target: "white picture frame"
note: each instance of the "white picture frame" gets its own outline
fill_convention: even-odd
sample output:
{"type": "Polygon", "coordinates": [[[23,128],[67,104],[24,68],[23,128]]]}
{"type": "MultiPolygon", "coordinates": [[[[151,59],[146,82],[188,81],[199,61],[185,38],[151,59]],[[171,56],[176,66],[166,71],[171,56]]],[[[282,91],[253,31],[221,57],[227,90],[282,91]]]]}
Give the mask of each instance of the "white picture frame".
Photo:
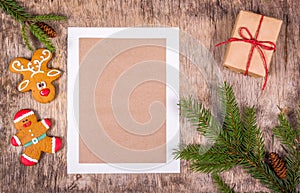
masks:
{"type": "Polygon", "coordinates": [[[67,174],[84,173],[90,174],[95,173],[180,173],[180,160],[175,160],[174,158],[173,151],[179,147],[179,135],[180,135],[178,106],[177,106],[179,99],[179,28],[156,28],[152,27],[130,28],[92,28],[70,27],[68,29],[68,68],[67,72],[68,80],[68,94],[67,98],[68,104],[68,113],[67,117],[68,121],[67,134],[67,174]],[[78,92],[79,86],[78,72],[79,72],[79,38],[162,38],[166,39],[166,85],[167,83],[166,95],[166,163],[123,163],[111,164],[103,163],[97,164],[79,163],[79,126],[78,122],[80,114],[79,109],[78,92]]]}

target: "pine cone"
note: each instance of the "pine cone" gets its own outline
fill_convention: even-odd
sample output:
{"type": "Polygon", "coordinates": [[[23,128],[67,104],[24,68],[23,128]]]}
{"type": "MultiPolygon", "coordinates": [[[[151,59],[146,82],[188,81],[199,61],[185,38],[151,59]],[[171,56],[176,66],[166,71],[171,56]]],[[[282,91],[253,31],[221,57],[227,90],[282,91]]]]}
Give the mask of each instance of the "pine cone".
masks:
{"type": "Polygon", "coordinates": [[[277,176],[282,179],[286,178],[287,173],[287,169],[286,164],[284,161],[277,153],[271,152],[269,155],[269,160],[272,167],[277,176]]]}
{"type": "Polygon", "coordinates": [[[52,27],[47,24],[43,22],[37,22],[35,23],[49,38],[53,38],[56,37],[56,32],[52,27]]]}

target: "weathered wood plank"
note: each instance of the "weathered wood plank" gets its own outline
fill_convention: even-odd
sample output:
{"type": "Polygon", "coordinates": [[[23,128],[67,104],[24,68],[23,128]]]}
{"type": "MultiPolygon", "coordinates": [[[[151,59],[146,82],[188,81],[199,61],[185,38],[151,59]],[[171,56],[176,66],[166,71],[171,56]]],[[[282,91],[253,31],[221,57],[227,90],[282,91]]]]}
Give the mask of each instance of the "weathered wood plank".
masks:
{"type": "MultiPolygon", "coordinates": [[[[75,0],[65,1],[42,0],[38,1],[30,1],[20,0],[21,4],[33,13],[56,13],[64,15],[70,19],[65,23],[53,23],[59,35],[54,41],[57,46],[57,52],[51,66],[61,68],[65,73],[56,83],[59,88],[59,93],[55,101],[45,105],[36,103],[28,93],[19,93],[14,89],[21,78],[17,75],[8,72],[8,64],[11,59],[18,56],[30,57],[31,53],[26,49],[20,34],[20,25],[2,12],[0,20],[0,62],[0,79],[1,83],[0,92],[0,147],[1,151],[0,164],[0,191],[5,192],[217,192],[209,175],[191,173],[188,169],[188,164],[183,161],[181,165],[182,174],[96,175],[66,175],[66,155],[67,147],[65,143],[63,150],[54,156],[45,155],[38,166],[28,168],[20,165],[18,158],[22,149],[13,147],[9,143],[10,138],[15,132],[11,121],[14,114],[21,108],[32,108],[38,110],[40,117],[49,117],[56,121],[50,133],[62,136],[66,144],[66,121],[67,51],[67,26],[97,27],[170,26],[179,28],[200,42],[211,51],[220,69],[223,79],[233,85],[239,103],[243,105],[252,105],[257,108],[258,122],[267,138],[266,143],[269,150],[281,149],[278,142],[271,144],[271,128],[277,124],[277,115],[279,111],[276,106],[287,107],[295,111],[299,100],[300,86],[299,78],[300,68],[299,64],[300,54],[298,50],[299,42],[300,5],[299,1],[285,0],[280,1],[262,0],[257,1],[239,0],[226,1],[218,0],[189,1],[171,0],[135,1],[131,0],[121,1],[98,1],[94,0],[86,1],[75,0]],[[226,46],[215,49],[214,44],[226,40],[229,36],[236,16],[241,9],[249,10],[284,20],[277,46],[277,50],[273,57],[270,78],[267,88],[264,92],[259,91],[263,80],[243,76],[222,68],[221,64],[226,46]]],[[[237,190],[243,192],[266,191],[266,189],[239,168],[223,173],[224,180],[237,190]]],[[[184,75],[188,75],[188,82],[181,82],[181,87],[192,85],[201,99],[209,100],[202,87],[204,80],[195,73],[194,64],[181,57],[181,70],[184,75]]],[[[188,123],[182,122],[181,140],[186,143],[200,140],[192,136],[188,123]]]]}

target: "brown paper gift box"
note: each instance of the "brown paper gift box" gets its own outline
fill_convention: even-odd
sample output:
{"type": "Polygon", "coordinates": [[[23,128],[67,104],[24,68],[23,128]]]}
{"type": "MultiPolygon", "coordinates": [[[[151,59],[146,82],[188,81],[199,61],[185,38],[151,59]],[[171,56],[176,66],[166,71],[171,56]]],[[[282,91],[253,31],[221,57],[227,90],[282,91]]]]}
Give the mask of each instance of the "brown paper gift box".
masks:
{"type": "MultiPolygon", "coordinates": [[[[224,66],[234,71],[243,73],[245,72],[252,44],[248,42],[238,41],[233,41],[228,44],[227,50],[225,56],[224,66]]],[[[232,33],[232,38],[244,39],[240,35],[240,28],[243,27],[248,29],[252,36],[254,38],[260,22],[262,15],[261,15],[246,11],[240,11],[235,23],[232,33]]],[[[269,41],[275,44],[281,28],[282,21],[274,18],[264,16],[261,25],[257,38],[257,41],[269,41]]],[[[263,59],[257,48],[254,48],[252,57],[250,62],[250,66],[248,70],[248,74],[255,77],[265,77],[266,71],[264,66],[263,59]]],[[[272,50],[261,49],[265,57],[268,69],[269,69],[272,56],[274,51],[272,50]]],[[[246,31],[247,30],[243,30],[243,35],[248,38],[250,38],[246,31]]]]}

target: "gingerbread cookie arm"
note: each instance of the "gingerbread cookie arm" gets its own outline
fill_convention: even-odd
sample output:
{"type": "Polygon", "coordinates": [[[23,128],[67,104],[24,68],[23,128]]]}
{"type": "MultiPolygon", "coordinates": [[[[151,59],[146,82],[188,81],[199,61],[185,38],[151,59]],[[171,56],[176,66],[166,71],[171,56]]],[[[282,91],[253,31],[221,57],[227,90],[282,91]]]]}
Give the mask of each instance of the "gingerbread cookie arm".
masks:
{"type": "Polygon", "coordinates": [[[14,135],[11,139],[11,144],[14,146],[21,146],[22,145],[21,141],[17,135],[18,134],[14,135]]]}
{"type": "Polygon", "coordinates": [[[22,133],[21,135],[19,132],[13,136],[12,137],[10,141],[13,146],[23,146],[24,145],[24,141],[22,137],[22,133]]]}
{"type": "Polygon", "coordinates": [[[51,127],[52,123],[50,119],[45,119],[41,120],[42,125],[47,129],[47,130],[51,127]]]}

